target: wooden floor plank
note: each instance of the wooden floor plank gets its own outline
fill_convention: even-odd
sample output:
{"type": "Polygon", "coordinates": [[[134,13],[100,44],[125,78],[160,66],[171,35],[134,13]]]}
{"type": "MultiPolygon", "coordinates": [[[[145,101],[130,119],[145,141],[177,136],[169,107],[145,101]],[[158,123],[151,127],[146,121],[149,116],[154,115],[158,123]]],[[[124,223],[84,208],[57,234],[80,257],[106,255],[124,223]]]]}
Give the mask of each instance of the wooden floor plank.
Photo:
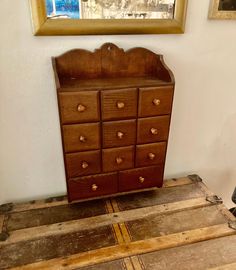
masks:
{"type": "Polygon", "coordinates": [[[0,248],[1,252],[0,261],[0,269],[3,269],[31,263],[38,261],[42,261],[64,256],[64,257],[69,256],[73,254],[82,253],[91,250],[96,250],[104,247],[113,246],[118,244],[116,240],[112,226],[104,226],[95,229],[80,231],[64,234],[51,236],[47,237],[39,238],[29,241],[25,241],[15,244],[11,244],[0,248]]]}
{"type": "Polygon", "coordinates": [[[132,262],[135,270],[143,270],[142,266],[139,260],[138,256],[132,256],[131,259],[132,262]]]}
{"type": "Polygon", "coordinates": [[[13,268],[15,270],[39,270],[37,269],[44,270],[66,270],[64,269],[70,270],[78,268],[105,262],[142,254],[155,251],[181,246],[189,244],[208,240],[226,236],[236,234],[235,230],[229,228],[228,224],[223,224],[219,225],[213,226],[210,227],[192,230],[170,235],[134,242],[129,243],[116,246],[103,248],[96,250],[91,251],[73,255],[66,258],[64,257],[36,263],[19,267],[13,268]]]}
{"type": "MultiPolygon", "coordinates": [[[[64,196],[52,197],[41,200],[34,200],[29,202],[21,203],[9,203],[8,206],[9,206],[7,212],[10,213],[20,212],[45,208],[60,206],[66,205],[68,204],[67,197],[68,196],[62,195],[64,196]]],[[[174,179],[170,179],[164,180],[163,188],[172,187],[176,187],[178,186],[191,184],[193,182],[187,177],[181,177],[183,178],[174,179]]]]}
{"type": "Polygon", "coordinates": [[[157,205],[149,207],[129,210],[116,213],[111,213],[82,219],[59,223],[29,228],[19,230],[10,232],[9,238],[5,241],[0,243],[0,247],[19,242],[24,241],[28,241],[37,238],[47,237],[55,235],[70,233],[77,231],[87,230],[109,225],[127,222],[134,220],[140,219],[140,215],[148,220],[151,216],[176,212],[199,208],[211,205],[211,203],[207,202],[204,197],[200,198],[183,201],[162,205],[157,205]]]}
{"type": "Polygon", "coordinates": [[[125,222],[126,227],[130,237],[131,241],[136,241],[175,233],[180,233],[178,232],[189,230],[216,225],[228,222],[228,221],[224,216],[220,214],[216,206],[207,206],[209,207],[204,207],[192,209],[170,213],[163,215],[151,215],[143,218],[141,216],[137,219],[125,222]]]}
{"type": "Polygon", "coordinates": [[[235,221],[236,219],[236,218],[227,208],[224,204],[220,204],[218,205],[217,206],[217,207],[220,213],[225,216],[228,220],[235,221]]]}
{"type": "Polygon", "coordinates": [[[40,200],[34,200],[29,202],[19,203],[13,203],[10,211],[9,211],[10,213],[15,212],[19,212],[37,209],[52,207],[65,205],[68,204],[67,196],[63,195],[63,196],[52,197],[40,200]]]}
{"type": "Polygon", "coordinates": [[[163,187],[167,188],[168,187],[174,187],[182,185],[185,185],[193,183],[193,182],[190,178],[186,177],[180,177],[182,178],[177,178],[165,180],[163,182],[163,187]]]}
{"type": "Polygon", "coordinates": [[[236,268],[236,261],[235,263],[223,265],[218,267],[213,268],[209,268],[206,270],[235,270],[236,268]]]}
{"type": "Polygon", "coordinates": [[[108,262],[97,264],[90,266],[80,268],[76,268],[76,270],[136,270],[133,266],[133,265],[130,258],[123,258],[125,259],[110,261],[112,262],[108,262]]]}
{"type": "Polygon", "coordinates": [[[135,269],[130,258],[125,258],[124,261],[125,265],[127,270],[136,270],[136,267],[135,269]]]}
{"type": "MultiPolygon", "coordinates": [[[[142,264],[144,270],[174,270],[205,270],[211,268],[215,269],[219,266],[236,262],[236,235],[224,237],[207,241],[192,244],[185,246],[158,251],[140,255],[139,258],[142,264]]],[[[232,270],[235,268],[227,268],[232,270]]],[[[231,267],[234,265],[230,265],[231,267]]]]}
{"type": "Polygon", "coordinates": [[[182,185],[174,187],[165,188],[153,190],[154,191],[149,191],[127,195],[122,196],[115,198],[117,205],[117,211],[123,211],[131,209],[139,208],[156,205],[169,203],[182,201],[201,197],[205,197],[205,193],[202,191],[198,185],[194,183],[195,184],[182,185]]]}
{"type": "Polygon", "coordinates": [[[96,200],[94,201],[85,202],[74,204],[70,204],[50,207],[46,208],[36,209],[18,212],[10,213],[8,215],[7,230],[10,231],[33,227],[58,223],[66,221],[75,220],[98,215],[106,214],[108,211],[106,203],[104,200],[96,200]]]}
{"type": "Polygon", "coordinates": [[[4,220],[4,215],[0,215],[0,234],[2,232],[4,220]]]}

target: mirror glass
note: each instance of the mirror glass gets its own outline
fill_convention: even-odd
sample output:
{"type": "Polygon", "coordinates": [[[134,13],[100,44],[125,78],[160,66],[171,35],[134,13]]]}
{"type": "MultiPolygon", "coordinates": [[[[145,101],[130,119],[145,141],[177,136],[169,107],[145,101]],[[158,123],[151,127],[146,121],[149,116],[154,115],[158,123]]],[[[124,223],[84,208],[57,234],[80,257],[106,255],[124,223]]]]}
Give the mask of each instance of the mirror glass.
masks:
{"type": "Polygon", "coordinates": [[[175,1],[177,0],[45,0],[46,7],[47,11],[47,17],[51,19],[117,19],[174,19],[175,1]]]}

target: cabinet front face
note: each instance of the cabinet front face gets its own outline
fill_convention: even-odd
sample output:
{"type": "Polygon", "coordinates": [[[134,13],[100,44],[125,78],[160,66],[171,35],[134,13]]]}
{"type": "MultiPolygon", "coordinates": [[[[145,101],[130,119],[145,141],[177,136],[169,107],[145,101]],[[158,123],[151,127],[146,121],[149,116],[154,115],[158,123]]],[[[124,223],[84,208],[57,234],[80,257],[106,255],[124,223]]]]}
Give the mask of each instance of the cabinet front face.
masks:
{"type": "Polygon", "coordinates": [[[138,120],[137,142],[139,144],[156,142],[161,141],[166,141],[168,138],[169,129],[170,117],[168,116],[158,116],[160,117],[143,118],[138,120]]]}
{"type": "Polygon", "coordinates": [[[66,154],[65,157],[66,166],[67,170],[67,174],[69,178],[74,178],[80,176],[88,175],[92,174],[96,174],[101,172],[101,154],[99,150],[95,150],[97,151],[89,151],[76,153],[66,154]]]}
{"type": "Polygon", "coordinates": [[[159,142],[161,143],[156,143],[141,145],[137,145],[136,148],[136,167],[148,166],[160,164],[164,164],[165,160],[166,150],[166,143],[164,142],[159,142]]]}
{"type": "Polygon", "coordinates": [[[88,123],[84,124],[65,125],[62,127],[63,131],[64,144],[65,152],[69,153],[70,152],[80,151],[91,150],[99,149],[100,147],[100,124],[98,123],[92,123],[86,124],[88,123]]]}
{"type": "Polygon", "coordinates": [[[127,169],[133,168],[134,166],[134,146],[128,146],[130,147],[112,148],[108,149],[104,149],[102,152],[103,168],[103,172],[117,171],[127,169]]]}
{"type": "Polygon", "coordinates": [[[101,92],[101,103],[102,119],[104,120],[125,119],[132,118],[136,118],[137,112],[137,89],[133,89],[109,90],[101,92]]]}
{"type": "Polygon", "coordinates": [[[60,109],[61,117],[61,122],[64,124],[76,123],[98,121],[100,117],[99,116],[99,105],[98,92],[96,91],[89,91],[91,92],[86,91],[87,92],[83,91],[79,92],[70,92],[66,93],[61,91],[58,95],[60,109]]]}
{"type": "Polygon", "coordinates": [[[170,114],[171,112],[173,95],[174,91],[173,90],[173,86],[165,86],[167,87],[161,86],[163,87],[156,87],[140,88],[139,93],[139,117],[146,117],[150,116],[163,115],[170,114]]]}
{"type": "Polygon", "coordinates": [[[123,121],[104,122],[102,127],[103,131],[103,148],[115,147],[133,145],[135,144],[136,136],[136,120],[127,120],[123,121]]]}
{"type": "Polygon", "coordinates": [[[163,57],[143,48],[136,48],[126,51],[112,44],[108,43],[93,52],[81,49],[69,51],[53,60],[57,90],[65,165],[68,194],[69,201],[81,200],[120,193],[162,186],[167,144],[174,91],[174,79],[173,75],[163,62],[163,57]]]}
{"type": "Polygon", "coordinates": [[[86,198],[95,197],[106,195],[113,194],[118,192],[118,184],[117,173],[110,173],[108,174],[104,174],[85,177],[82,177],[77,179],[69,180],[68,182],[69,196],[69,200],[72,201],[86,198]]]}
{"type": "Polygon", "coordinates": [[[162,186],[163,176],[163,166],[154,166],[156,167],[151,167],[135,169],[119,172],[119,191],[121,192],[128,191],[134,189],[143,189],[153,187],[160,187],[162,186]]]}

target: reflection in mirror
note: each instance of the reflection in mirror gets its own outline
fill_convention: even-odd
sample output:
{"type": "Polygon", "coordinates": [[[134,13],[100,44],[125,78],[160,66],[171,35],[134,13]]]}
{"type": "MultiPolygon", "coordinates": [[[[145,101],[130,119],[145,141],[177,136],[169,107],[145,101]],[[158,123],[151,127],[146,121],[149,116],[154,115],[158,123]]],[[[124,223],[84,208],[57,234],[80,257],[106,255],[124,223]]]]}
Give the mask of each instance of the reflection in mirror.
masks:
{"type": "Polygon", "coordinates": [[[220,0],[219,3],[219,10],[226,11],[236,11],[236,0],[220,0]]]}
{"type": "Polygon", "coordinates": [[[57,19],[57,18],[80,19],[174,19],[175,1],[177,0],[46,0],[47,16],[48,18],[57,19]]]}

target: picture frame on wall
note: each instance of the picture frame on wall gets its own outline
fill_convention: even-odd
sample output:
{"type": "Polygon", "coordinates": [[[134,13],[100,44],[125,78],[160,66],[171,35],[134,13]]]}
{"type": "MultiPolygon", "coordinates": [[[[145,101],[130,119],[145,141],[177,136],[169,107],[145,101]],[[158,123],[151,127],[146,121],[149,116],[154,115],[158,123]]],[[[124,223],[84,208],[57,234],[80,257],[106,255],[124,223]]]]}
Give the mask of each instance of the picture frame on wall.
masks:
{"type": "Polygon", "coordinates": [[[209,19],[224,19],[228,20],[232,19],[236,19],[236,0],[211,0],[210,4],[209,13],[209,19]]]}
{"type": "Polygon", "coordinates": [[[29,0],[31,9],[33,28],[34,35],[77,35],[100,34],[155,34],[182,33],[184,32],[187,4],[187,0],[29,0]]]}

